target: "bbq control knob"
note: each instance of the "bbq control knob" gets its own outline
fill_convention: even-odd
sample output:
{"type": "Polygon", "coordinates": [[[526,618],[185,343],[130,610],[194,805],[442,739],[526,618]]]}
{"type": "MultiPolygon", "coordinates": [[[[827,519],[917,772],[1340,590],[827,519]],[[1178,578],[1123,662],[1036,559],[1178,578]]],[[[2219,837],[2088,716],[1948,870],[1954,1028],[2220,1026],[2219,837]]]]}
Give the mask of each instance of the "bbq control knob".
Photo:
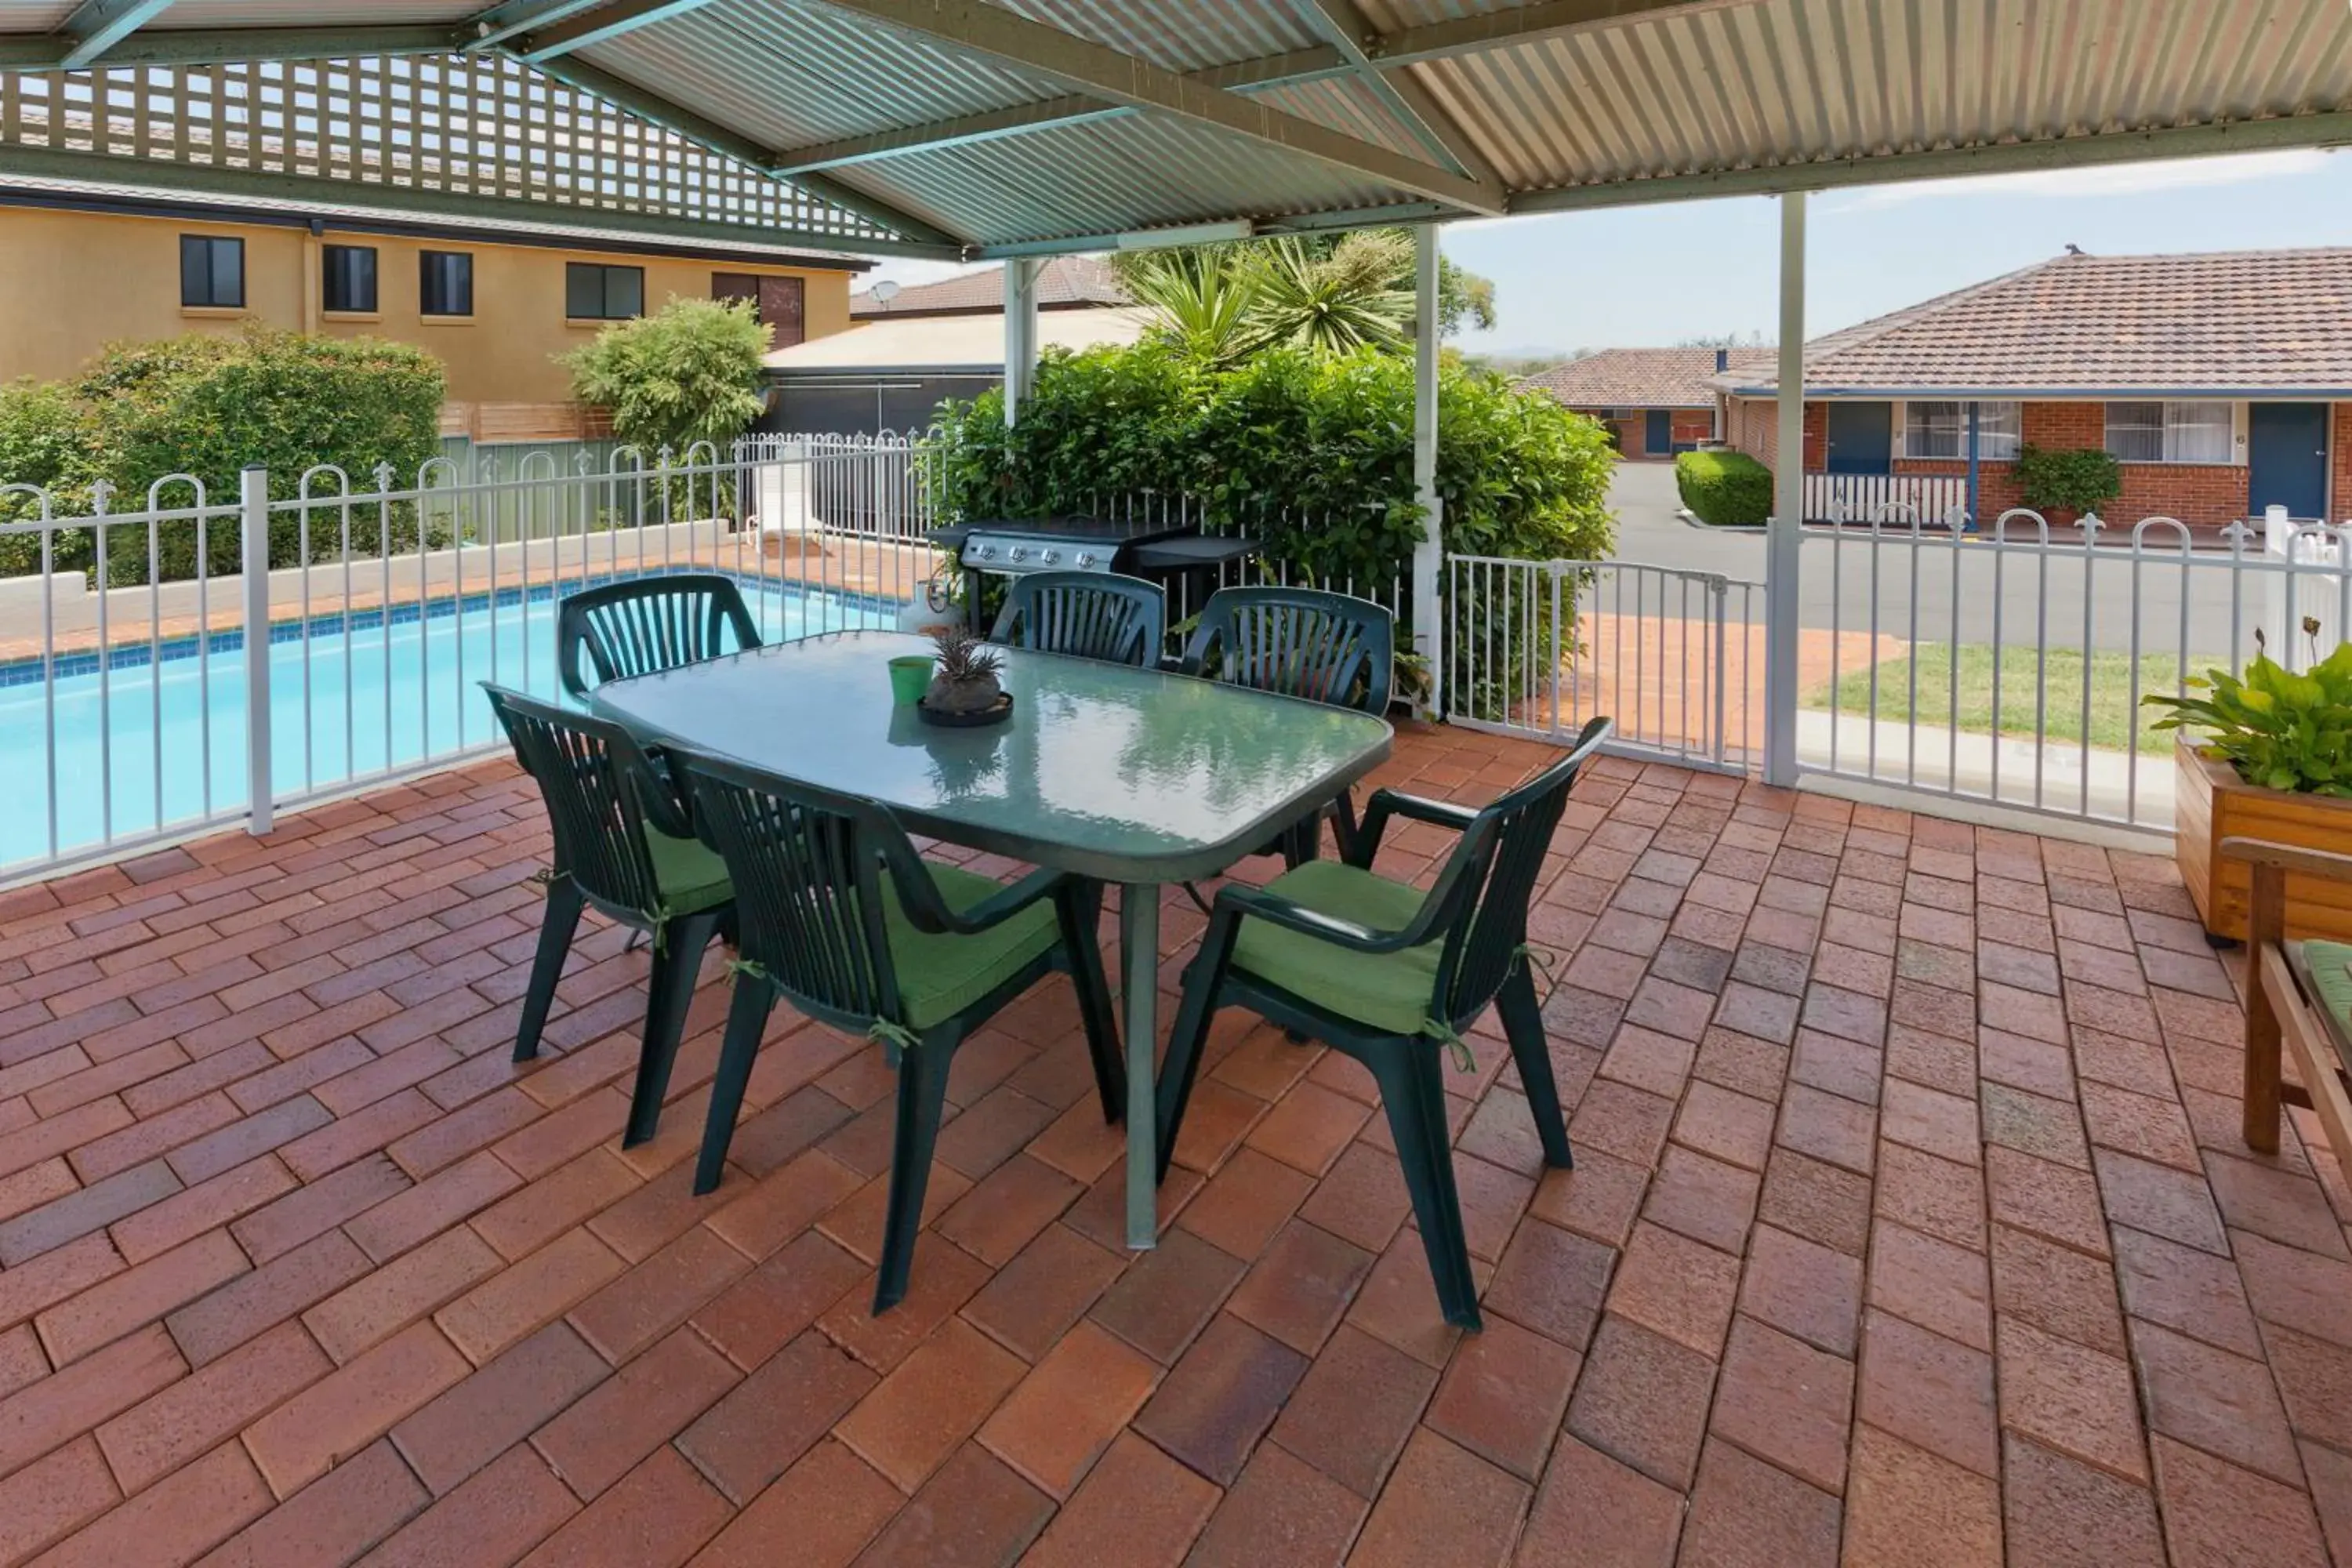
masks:
{"type": "Polygon", "coordinates": [[[976,557],[983,560],[991,558],[994,553],[994,545],[983,542],[975,547],[973,552],[976,557]]]}
{"type": "Polygon", "coordinates": [[[1025,547],[1018,544],[1010,547],[1007,557],[1013,562],[1018,563],[1025,560],[1028,552],[1025,547]]]}
{"type": "Polygon", "coordinates": [[[1081,552],[1076,558],[1076,565],[1082,569],[1092,569],[1097,563],[1097,558],[1092,552],[1081,552]]]}

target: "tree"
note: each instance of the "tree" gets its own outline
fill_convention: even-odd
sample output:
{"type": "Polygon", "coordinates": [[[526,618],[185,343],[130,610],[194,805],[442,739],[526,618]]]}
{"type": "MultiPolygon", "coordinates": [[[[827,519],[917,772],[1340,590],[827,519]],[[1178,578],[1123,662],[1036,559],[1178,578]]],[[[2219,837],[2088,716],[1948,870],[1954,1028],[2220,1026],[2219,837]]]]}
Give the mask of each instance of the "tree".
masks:
{"type": "Polygon", "coordinates": [[[740,434],[762,410],[758,388],[768,339],[752,302],[673,298],[658,313],[606,327],[591,342],[558,359],[572,372],[575,395],[583,402],[610,408],[616,438],[641,447],[649,461],[665,447],[680,461],[697,441],[722,445],[740,434]]]}

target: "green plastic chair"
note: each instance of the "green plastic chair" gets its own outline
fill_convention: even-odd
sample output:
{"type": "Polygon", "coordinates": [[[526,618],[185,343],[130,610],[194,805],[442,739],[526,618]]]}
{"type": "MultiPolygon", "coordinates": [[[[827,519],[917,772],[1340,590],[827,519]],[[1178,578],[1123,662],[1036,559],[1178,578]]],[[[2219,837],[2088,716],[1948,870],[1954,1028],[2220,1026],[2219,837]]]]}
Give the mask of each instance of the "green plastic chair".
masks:
{"type": "Polygon", "coordinates": [[[719,857],[696,839],[681,808],[631,737],[622,728],[485,681],[484,688],[520,764],[538,784],[551,821],[554,847],[541,927],[513,1054],[517,1062],[533,1058],[582,911],[589,908],[651,937],[653,954],[646,1016],[624,1147],[653,1137],[703,952],[715,936],[731,932],[735,918],[732,889],[719,857]]]}
{"type": "Polygon", "coordinates": [[[1474,1331],[1481,1325],[1451,1157],[1440,1058],[1490,1003],[1496,1005],[1549,1166],[1573,1165],[1525,942],[1528,903],[1576,773],[1611,731],[1605,718],[1585,725],[1572,752],[1534,779],[1480,810],[1377,790],[1344,862],[1314,860],[1286,872],[1261,889],[1232,883],[1221,888],[1185,989],[1158,1086],[1159,1175],[1165,1179],[1212,1017],[1222,1007],[1242,1005],[1298,1036],[1318,1038],[1365,1065],[1379,1085],[1445,1321],[1474,1331]],[[1435,883],[1426,893],[1368,869],[1392,816],[1456,830],[1461,837],[1435,883]]]}
{"type": "Polygon", "coordinates": [[[718,574],[679,573],[618,582],[572,594],[560,601],[557,630],[558,676],[567,694],[580,699],[595,684],[676,668],[761,645],[754,621],[734,580],[718,574]]]}
{"type": "MultiPolygon", "coordinates": [[[[1181,661],[1181,671],[1325,704],[1384,716],[1391,701],[1394,658],[1394,616],[1374,601],[1322,590],[1285,587],[1223,588],[1209,597],[1181,661]]],[[[1320,853],[1320,816],[1290,828],[1261,853],[1281,853],[1293,868],[1320,853]]],[[[1328,808],[1343,854],[1358,828],[1352,798],[1344,792],[1328,808]]]]}
{"type": "Polygon", "coordinates": [[[1111,1002],[1096,941],[1097,890],[1082,879],[1042,870],[1007,888],[974,872],[922,859],[890,812],[877,804],[801,784],[692,752],[671,751],[671,766],[688,788],[698,827],[726,860],[739,892],[741,954],[694,1184],[697,1194],[719,1185],[734,1125],[772,1007],[782,998],[808,1016],[897,1048],[897,1120],[884,1243],[873,1310],[884,1312],[905,1296],[954,1052],[986,1021],[1056,968],[1073,975],[1106,1121],[1118,1121],[1127,1093],[1111,1002]]]}
{"type": "Polygon", "coordinates": [[[1145,668],[1157,666],[1162,655],[1166,609],[1164,591],[1155,583],[1125,575],[1072,571],[1032,574],[1013,580],[989,640],[1013,647],[1145,668]]]}

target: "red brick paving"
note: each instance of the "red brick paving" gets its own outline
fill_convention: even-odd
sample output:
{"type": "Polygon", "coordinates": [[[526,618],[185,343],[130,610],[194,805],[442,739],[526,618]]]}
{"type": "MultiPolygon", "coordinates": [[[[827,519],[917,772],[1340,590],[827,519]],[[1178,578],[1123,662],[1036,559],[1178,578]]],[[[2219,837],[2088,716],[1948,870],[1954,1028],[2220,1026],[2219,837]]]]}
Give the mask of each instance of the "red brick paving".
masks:
{"type": "MultiPolygon", "coordinates": [[[[1361,1072],[1232,1017],[1220,1025],[1150,1256],[1118,1249],[1119,1141],[1099,1124],[1070,994],[1057,985],[1019,1005],[961,1058],[911,1295],[894,1314],[868,1317],[890,1101],[872,1051],[780,1014],[718,1194],[685,1188],[725,996],[712,959],[656,1142],[617,1150],[645,966],[610,927],[583,936],[538,1064],[505,1061],[539,909],[524,877],[546,848],[537,802],[512,769],[486,765],[308,814],[261,842],[230,836],[0,895],[0,1560],[142,1563],[2316,1563],[2352,1548],[2352,1196],[2334,1159],[2295,1135],[2268,1159],[2236,1142],[2236,994],[2167,862],[1609,761],[1579,786],[1533,921],[1560,978],[1545,1008],[1580,1167],[1548,1173],[1492,1024],[1475,1075],[1451,1075],[1467,1225],[1490,1327],[1466,1339],[1441,1323],[1383,1124],[1361,1072]]],[[[1412,732],[1388,773],[1425,791],[1477,799],[1552,754],[1489,736],[1412,732]]],[[[1444,838],[1406,829],[1388,868],[1425,876],[1444,838]]],[[[1171,961],[1202,922],[1170,904],[1171,961]]]]}

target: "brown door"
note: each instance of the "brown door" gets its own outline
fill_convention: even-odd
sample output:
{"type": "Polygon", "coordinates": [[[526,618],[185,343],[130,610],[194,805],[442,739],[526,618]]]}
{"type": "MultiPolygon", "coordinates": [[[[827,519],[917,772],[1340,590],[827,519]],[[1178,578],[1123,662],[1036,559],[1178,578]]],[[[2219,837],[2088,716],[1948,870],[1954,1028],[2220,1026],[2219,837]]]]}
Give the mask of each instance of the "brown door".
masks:
{"type": "Polygon", "coordinates": [[[789,347],[805,341],[803,279],[731,273],[712,274],[712,298],[723,301],[750,300],[755,304],[758,318],[769,330],[769,348],[789,347]]]}
{"type": "Polygon", "coordinates": [[[758,301],[761,320],[769,327],[771,349],[793,346],[805,341],[804,302],[804,279],[795,277],[763,277],[758,279],[758,301]]]}

